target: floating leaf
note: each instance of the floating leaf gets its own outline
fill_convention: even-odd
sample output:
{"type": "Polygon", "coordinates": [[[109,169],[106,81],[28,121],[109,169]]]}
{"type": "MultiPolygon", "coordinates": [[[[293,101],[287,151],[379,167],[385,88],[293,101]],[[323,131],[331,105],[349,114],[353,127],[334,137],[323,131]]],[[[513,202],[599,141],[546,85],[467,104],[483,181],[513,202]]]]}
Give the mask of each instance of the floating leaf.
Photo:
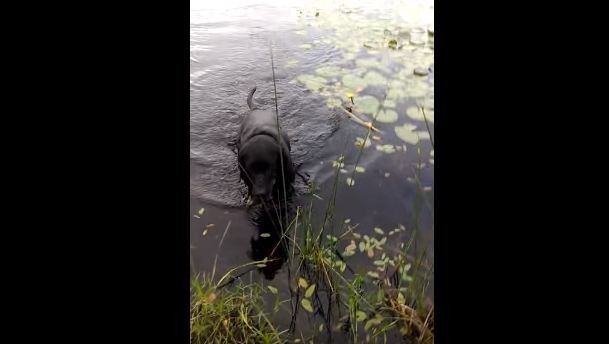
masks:
{"type": "Polygon", "coordinates": [[[375,271],[368,271],[367,274],[369,276],[377,279],[379,278],[379,274],[375,271]]]}
{"type": "Polygon", "coordinates": [[[312,75],[304,74],[299,76],[295,79],[297,80],[305,85],[307,89],[311,90],[312,91],[318,91],[325,86],[327,81],[323,78],[318,76],[312,75]]]}
{"type": "Polygon", "coordinates": [[[385,100],[383,104],[383,107],[388,108],[395,108],[396,106],[396,102],[392,100],[385,100]]]}
{"type": "Polygon", "coordinates": [[[358,111],[358,112],[373,115],[371,114],[375,114],[378,109],[380,103],[375,97],[368,95],[364,95],[366,96],[359,97],[355,99],[355,106],[358,111]]]}
{"type": "Polygon", "coordinates": [[[326,66],[318,68],[314,72],[320,76],[328,78],[329,77],[336,76],[340,74],[341,70],[339,67],[335,66],[326,66]]]}
{"type": "Polygon", "coordinates": [[[379,266],[384,266],[385,264],[385,262],[381,260],[377,260],[373,262],[374,265],[379,266]]]}
{"type": "Polygon", "coordinates": [[[278,293],[278,289],[274,287],[269,285],[269,286],[266,287],[270,290],[271,293],[276,295],[278,293]]]}
{"type": "Polygon", "coordinates": [[[369,248],[367,252],[367,254],[369,258],[373,258],[374,256],[374,252],[372,248],[369,248]]]}
{"type": "Polygon", "coordinates": [[[362,78],[358,76],[350,74],[346,74],[348,75],[343,76],[342,81],[343,85],[348,88],[354,90],[356,90],[361,87],[365,87],[366,84],[362,78]]]}
{"type": "Polygon", "coordinates": [[[305,292],[305,296],[306,298],[310,298],[313,294],[315,290],[316,284],[312,284],[307,288],[305,292]]]}
{"type": "Polygon", "coordinates": [[[384,177],[387,178],[390,176],[390,173],[386,172],[385,174],[384,172],[384,177]]]}
{"type": "Polygon", "coordinates": [[[340,169],[340,172],[344,174],[348,173],[349,172],[345,169],[340,169]]]}
{"type": "Polygon", "coordinates": [[[354,255],[355,253],[355,251],[353,250],[347,250],[342,253],[343,257],[349,257],[354,255]]]}
{"type": "Polygon", "coordinates": [[[357,137],[355,142],[355,146],[358,147],[362,147],[362,145],[363,143],[365,148],[369,147],[371,144],[371,140],[367,140],[366,139],[365,144],[364,143],[364,138],[358,137],[357,137]]]}
{"type": "Polygon", "coordinates": [[[260,237],[264,237],[264,238],[272,236],[269,234],[271,233],[262,233],[261,232],[260,237]]]}
{"type": "Polygon", "coordinates": [[[299,286],[305,289],[308,287],[308,283],[304,278],[300,277],[298,283],[299,286]]]}
{"type": "Polygon", "coordinates": [[[201,216],[202,216],[205,210],[205,208],[201,208],[198,212],[198,215],[201,216]]]}
{"type": "Polygon", "coordinates": [[[349,218],[347,219],[346,220],[345,218],[344,223],[347,224],[351,222],[351,219],[349,218]]]}
{"type": "Polygon", "coordinates": [[[310,44],[303,44],[299,45],[299,48],[306,50],[308,50],[312,48],[312,45],[310,44]]]}
{"type": "Polygon", "coordinates": [[[427,186],[423,188],[423,191],[428,192],[432,190],[432,187],[428,186],[427,186]]]}
{"type": "Polygon", "coordinates": [[[208,231],[209,230],[205,229],[202,234],[204,237],[207,233],[208,231]]]}
{"type": "Polygon", "coordinates": [[[330,98],[326,101],[326,105],[330,108],[337,108],[342,106],[342,102],[340,99],[336,98],[330,98]]]}
{"type": "Polygon", "coordinates": [[[318,328],[318,331],[321,332],[322,332],[324,328],[324,324],[322,322],[318,328]]]}
{"type": "Polygon", "coordinates": [[[357,239],[360,239],[361,237],[361,235],[359,233],[353,232],[353,236],[357,239]]]}
{"type": "Polygon", "coordinates": [[[378,145],[377,144],[376,149],[385,153],[390,154],[395,152],[395,147],[392,145],[386,144],[388,145],[378,145]]]}
{"type": "Polygon", "coordinates": [[[364,252],[364,251],[366,247],[365,243],[362,240],[359,244],[359,248],[360,252],[364,252]]]}
{"type": "Polygon", "coordinates": [[[393,123],[397,121],[398,119],[398,113],[393,110],[386,109],[384,110],[379,111],[375,118],[378,122],[385,123],[393,123]]]}
{"type": "Polygon", "coordinates": [[[420,140],[427,139],[431,138],[428,131],[415,131],[415,135],[416,134],[418,135],[420,140]]]}
{"type": "Polygon", "coordinates": [[[355,171],[359,173],[363,173],[365,172],[365,168],[360,166],[356,166],[358,167],[355,167],[355,171]]]}
{"type": "Polygon", "coordinates": [[[195,214],[194,217],[200,219],[200,216],[199,216],[195,214]]]}
{"type": "Polygon", "coordinates": [[[367,85],[378,86],[382,86],[386,85],[387,81],[383,75],[373,71],[369,71],[365,76],[363,80],[367,85]]]}
{"type": "Polygon", "coordinates": [[[356,321],[359,322],[360,322],[366,319],[367,317],[366,313],[362,311],[358,310],[356,313],[356,321]]]}
{"type": "Polygon", "coordinates": [[[413,130],[417,127],[413,125],[408,123],[406,123],[402,126],[397,126],[394,128],[395,132],[398,137],[399,138],[407,143],[415,145],[420,140],[419,135],[413,130]]]}
{"type": "Polygon", "coordinates": [[[355,182],[355,180],[350,177],[347,177],[346,179],[347,185],[352,186],[354,186],[355,182]]]}
{"type": "Polygon", "coordinates": [[[311,313],[313,313],[313,309],[311,303],[308,299],[302,299],[301,302],[302,307],[307,311],[311,313]]]}
{"type": "Polygon", "coordinates": [[[374,227],[373,230],[378,234],[383,235],[385,234],[383,230],[382,229],[378,227],[374,227]]]}
{"type": "Polygon", "coordinates": [[[397,44],[397,40],[393,39],[388,42],[388,47],[392,49],[396,49],[398,42],[397,44]]]}
{"type": "Polygon", "coordinates": [[[210,228],[215,227],[215,224],[211,223],[213,224],[210,224],[206,225],[206,228],[210,228]]]}

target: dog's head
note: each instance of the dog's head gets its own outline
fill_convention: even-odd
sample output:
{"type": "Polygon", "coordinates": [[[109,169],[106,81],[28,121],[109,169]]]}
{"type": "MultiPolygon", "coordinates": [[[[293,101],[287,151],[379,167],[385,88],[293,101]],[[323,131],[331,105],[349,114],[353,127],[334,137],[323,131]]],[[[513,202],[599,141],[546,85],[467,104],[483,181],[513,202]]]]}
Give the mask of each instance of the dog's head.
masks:
{"type": "Polygon", "coordinates": [[[259,203],[260,201],[269,202],[271,201],[277,178],[282,178],[278,174],[278,170],[280,174],[280,149],[277,142],[271,137],[266,135],[258,135],[249,140],[239,151],[239,159],[244,179],[249,188],[250,194],[254,203],[259,203]]]}

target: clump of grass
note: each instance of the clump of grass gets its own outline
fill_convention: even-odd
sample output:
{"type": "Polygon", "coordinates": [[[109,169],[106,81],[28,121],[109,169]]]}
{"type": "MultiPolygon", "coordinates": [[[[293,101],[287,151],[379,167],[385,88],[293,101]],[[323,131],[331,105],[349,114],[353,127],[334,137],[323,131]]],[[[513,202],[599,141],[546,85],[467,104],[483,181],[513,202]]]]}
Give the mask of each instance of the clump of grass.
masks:
{"type": "Polygon", "coordinates": [[[260,284],[255,283],[249,284],[240,283],[233,288],[220,288],[208,278],[193,278],[192,285],[192,296],[190,328],[190,343],[285,343],[287,330],[281,331],[275,327],[269,319],[270,314],[264,311],[264,301],[263,294],[265,293],[260,284]]]}

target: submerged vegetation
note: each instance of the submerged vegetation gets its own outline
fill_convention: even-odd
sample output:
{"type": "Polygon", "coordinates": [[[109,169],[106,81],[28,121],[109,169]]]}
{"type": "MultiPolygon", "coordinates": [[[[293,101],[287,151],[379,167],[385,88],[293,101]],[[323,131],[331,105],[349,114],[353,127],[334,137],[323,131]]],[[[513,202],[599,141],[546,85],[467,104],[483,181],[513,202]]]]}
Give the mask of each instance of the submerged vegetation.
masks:
{"type": "MultiPolygon", "coordinates": [[[[322,199],[316,186],[310,183],[307,201],[293,209],[278,207],[266,212],[281,219],[259,235],[258,240],[268,241],[270,250],[254,257],[254,261],[234,268],[222,276],[216,275],[215,260],[213,271],[193,277],[191,288],[191,343],[315,343],[320,342],[395,343],[397,338],[408,343],[434,343],[434,307],[428,291],[433,279],[433,260],[428,257],[425,243],[421,244],[418,234],[422,231],[420,217],[422,212],[434,210],[427,197],[430,188],[421,182],[422,169],[433,164],[433,126],[434,120],[433,79],[428,76],[433,64],[433,27],[400,26],[397,20],[373,21],[360,12],[345,10],[338,15],[326,15],[323,10],[315,9],[299,13],[307,28],[294,31],[296,35],[307,36],[310,29],[333,30],[332,36],[302,44],[301,49],[313,49],[320,44],[330,44],[342,52],[343,60],[317,67],[309,74],[301,74],[294,80],[325,99],[328,108],[340,111],[361,126],[362,134],[347,145],[348,149],[356,148],[358,154],[351,160],[340,154],[332,163],[333,177],[328,198],[323,200],[324,207],[320,210],[312,205],[322,199]],[[358,174],[369,173],[359,164],[362,156],[371,146],[376,151],[389,154],[413,150],[419,156],[408,178],[415,186],[413,214],[405,214],[404,224],[396,223],[393,228],[364,228],[350,218],[336,218],[338,188],[357,187],[358,174]],[[286,261],[287,281],[262,282],[253,278],[254,272],[286,261]],[[431,143],[429,156],[424,155],[421,145],[431,143]]],[[[289,60],[285,68],[295,68],[299,61],[289,60]]],[[[229,227],[229,222],[219,243],[218,252],[229,227]]],[[[194,216],[205,216],[203,209],[194,216]]]]}

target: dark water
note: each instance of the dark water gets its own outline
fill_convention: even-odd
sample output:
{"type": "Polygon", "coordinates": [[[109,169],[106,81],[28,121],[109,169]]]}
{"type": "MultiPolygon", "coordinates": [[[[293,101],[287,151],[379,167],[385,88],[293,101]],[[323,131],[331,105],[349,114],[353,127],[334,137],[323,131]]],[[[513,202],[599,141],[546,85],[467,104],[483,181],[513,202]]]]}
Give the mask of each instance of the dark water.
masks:
{"type": "MultiPolygon", "coordinates": [[[[349,218],[352,224],[358,224],[359,233],[371,235],[375,226],[387,232],[402,223],[408,230],[390,238],[387,247],[398,247],[411,233],[415,217],[419,220],[418,244],[428,246],[428,256],[433,258],[433,166],[429,162],[431,144],[429,140],[421,140],[418,148],[398,140],[393,130],[394,125],[381,123],[377,125],[383,132],[383,144],[407,145],[408,150],[388,154],[371,147],[365,149],[358,165],[365,168],[365,172],[356,174],[356,184],[349,188],[344,179],[352,174],[349,168],[355,162],[358,152],[353,143],[356,137],[365,137],[366,129],[351,121],[340,110],[327,107],[325,96],[311,92],[295,79],[302,74],[310,74],[317,68],[343,59],[344,50],[322,41],[333,34],[332,30],[308,26],[299,15],[303,5],[238,5],[191,10],[190,77],[190,149],[191,221],[190,232],[192,273],[211,272],[217,252],[216,273],[222,275],[231,268],[251,261],[257,249],[252,243],[259,233],[248,217],[243,198],[247,189],[239,178],[236,155],[228,144],[236,137],[241,119],[247,111],[246,96],[251,87],[256,86],[255,103],[262,108],[274,108],[270,45],[273,50],[280,122],[291,138],[293,160],[319,187],[318,194],[324,201],[314,198],[314,209],[323,210],[332,188],[334,172],[331,162],[344,153],[348,174],[342,175],[337,194],[335,218],[339,221],[349,218]],[[429,189],[425,194],[429,208],[423,204],[420,213],[415,216],[417,184],[408,179],[415,177],[414,166],[421,158],[426,164],[419,176],[421,183],[429,189]],[[300,45],[317,41],[312,49],[303,49],[300,45]],[[220,252],[217,245],[228,227],[220,252]],[[306,35],[296,34],[295,30],[307,30],[306,35]],[[201,217],[195,216],[201,208],[206,209],[201,217]]],[[[256,271],[244,277],[271,283],[281,290],[287,290],[287,273],[282,266],[272,280],[265,280],[262,273],[256,271]]],[[[306,187],[303,181],[297,178],[295,204],[305,204],[311,199],[305,196],[306,187]]],[[[364,274],[370,262],[366,255],[355,255],[350,262],[357,268],[359,263],[364,274]]],[[[414,104],[414,100],[407,100],[396,107],[402,124],[406,108],[414,104]]],[[[362,93],[377,95],[372,87],[362,93]]],[[[427,77],[433,85],[433,72],[427,77]]]]}

